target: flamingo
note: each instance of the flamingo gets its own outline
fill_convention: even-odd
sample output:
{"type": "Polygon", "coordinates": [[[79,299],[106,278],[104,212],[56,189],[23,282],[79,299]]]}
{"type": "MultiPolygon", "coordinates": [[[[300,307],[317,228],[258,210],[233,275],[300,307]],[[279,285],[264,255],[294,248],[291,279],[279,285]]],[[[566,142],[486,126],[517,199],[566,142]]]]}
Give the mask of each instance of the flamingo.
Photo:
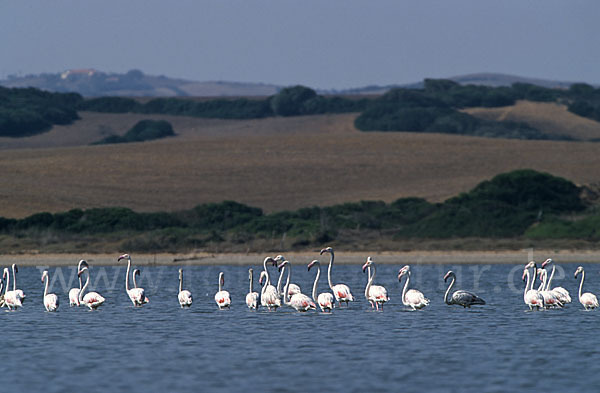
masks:
{"type": "Polygon", "coordinates": [[[582,276],[579,288],[579,300],[586,310],[597,308],[599,304],[597,297],[593,294],[589,292],[582,294],[582,288],[585,276],[584,268],[580,266],[575,270],[574,278],[576,279],[580,272],[582,276]]]}
{"type": "Polygon", "coordinates": [[[246,296],[246,303],[249,309],[254,309],[255,311],[258,307],[258,301],[259,295],[258,293],[253,291],[253,269],[251,268],[250,267],[248,271],[249,275],[249,291],[247,295],[246,296]]]}
{"type": "MultiPolygon", "coordinates": [[[[138,288],[136,284],[134,288],[129,289],[129,276],[131,265],[131,258],[129,254],[124,254],[118,257],[118,261],[123,259],[127,259],[127,267],[125,285],[126,291],[135,308],[136,307],[139,307],[148,302],[148,298],[145,296],[145,292],[143,288],[138,288]]],[[[135,282],[135,273],[134,275],[134,284],[135,282]]]]}
{"type": "Polygon", "coordinates": [[[285,304],[292,307],[297,311],[303,312],[307,311],[311,309],[316,309],[315,303],[307,296],[301,293],[293,294],[290,299],[289,288],[291,276],[291,265],[289,261],[285,260],[277,266],[280,271],[287,266],[288,270],[286,284],[284,290],[284,296],[283,300],[285,304]]]}
{"type": "Polygon", "coordinates": [[[5,306],[12,310],[16,310],[17,308],[22,306],[21,298],[17,292],[13,290],[8,291],[10,284],[10,273],[8,268],[4,268],[3,275],[3,279],[6,279],[6,283],[4,296],[5,306]]]}
{"type": "Polygon", "coordinates": [[[16,279],[18,271],[18,268],[16,264],[12,264],[13,280],[13,291],[17,291],[16,292],[19,296],[21,300],[21,302],[24,302],[26,297],[24,293],[21,289],[17,289],[16,279]]]}
{"type": "Polygon", "coordinates": [[[463,306],[463,308],[469,307],[469,308],[473,305],[484,305],[487,303],[485,301],[474,293],[463,290],[458,290],[453,293],[451,298],[452,299],[448,300],[448,295],[450,291],[456,280],[456,276],[454,272],[449,270],[444,277],[444,281],[447,282],[448,278],[453,278],[444,296],[444,302],[449,305],[455,304],[463,306]]]}
{"type": "Polygon", "coordinates": [[[542,268],[545,268],[547,265],[552,264],[552,269],[549,280],[546,284],[545,290],[551,290],[558,298],[561,303],[566,304],[571,303],[572,301],[570,296],[569,291],[562,287],[557,287],[550,289],[551,283],[554,276],[556,267],[553,260],[549,258],[542,263],[542,268]]]}
{"type": "Polygon", "coordinates": [[[316,296],[318,281],[320,277],[321,272],[320,263],[318,260],[313,260],[308,266],[308,270],[309,272],[312,266],[317,266],[317,272],[313,286],[312,295],[313,300],[317,302],[323,313],[324,312],[331,312],[334,307],[334,297],[331,293],[327,292],[319,294],[318,297],[316,296]]]}
{"type": "MultiPolygon", "coordinates": [[[[301,289],[300,288],[297,284],[291,283],[290,282],[289,289],[289,296],[293,296],[295,294],[301,293],[301,289]]],[[[283,298],[284,294],[281,290],[281,288],[282,278],[285,270],[285,266],[280,272],[279,279],[278,277],[277,290],[278,292],[283,298]]],[[[275,264],[279,264],[286,260],[282,255],[279,255],[274,258],[275,264]]]]}
{"type": "Polygon", "coordinates": [[[538,291],[533,289],[536,273],[537,267],[534,261],[531,261],[524,269],[522,280],[525,281],[525,276],[527,276],[527,280],[524,291],[524,300],[525,304],[529,306],[531,311],[535,306],[537,310],[544,307],[544,298],[538,291]],[[533,267],[534,271],[533,275],[533,279],[530,286],[530,280],[529,267],[533,267]]]}
{"type": "Polygon", "coordinates": [[[344,284],[338,284],[334,285],[332,284],[331,273],[332,267],[334,260],[334,252],[331,247],[327,247],[320,251],[320,255],[326,253],[330,253],[330,259],[328,269],[328,282],[329,286],[335,297],[335,299],[338,304],[342,304],[342,302],[345,302],[347,307],[349,301],[355,301],[348,286],[344,284]]]}
{"type": "Polygon", "coordinates": [[[222,290],[222,286],[224,285],[224,273],[220,271],[219,276],[219,282],[218,291],[215,295],[214,297],[219,309],[229,308],[231,303],[229,292],[225,290],[222,290]]]}
{"type": "Polygon", "coordinates": [[[399,270],[398,277],[400,283],[402,278],[405,274],[407,277],[406,282],[403,289],[402,296],[402,301],[405,306],[410,306],[414,310],[423,308],[430,304],[430,300],[425,297],[423,293],[417,290],[413,289],[407,290],[409,283],[411,274],[409,265],[405,265],[402,269],[399,270]]]}
{"type": "MultiPolygon", "coordinates": [[[[134,288],[138,288],[138,286],[136,280],[136,276],[141,276],[141,271],[137,268],[133,270],[132,275],[133,282],[134,288]]],[[[143,303],[148,303],[149,301],[149,300],[145,295],[143,303]]]]}
{"type": "Polygon", "coordinates": [[[181,268],[178,270],[179,274],[179,288],[178,299],[179,303],[182,308],[186,307],[190,307],[192,304],[193,300],[191,292],[188,290],[182,290],[183,275],[183,271],[181,268]]]}
{"type": "Polygon", "coordinates": [[[48,289],[49,281],[48,271],[46,270],[42,272],[41,280],[43,284],[45,280],[45,286],[43,298],[43,301],[45,308],[48,312],[53,312],[58,310],[59,304],[59,300],[56,294],[47,294],[48,289]]]}
{"type": "MultiPolygon", "coordinates": [[[[81,291],[82,287],[82,283],[81,276],[78,274],[79,288],[74,288],[70,289],[69,294],[69,303],[71,307],[74,306],[78,306],[80,305],[79,300],[79,292],[81,291]]],[[[79,261],[77,268],[77,272],[81,271],[81,265],[87,261],[83,260],[83,259],[79,261]]]]}
{"type": "Polygon", "coordinates": [[[105,298],[96,292],[90,292],[84,295],[85,292],[90,280],[89,265],[85,262],[84,262],[81,269],[78,273],[79,279],[83,273],[87,271],[86,281],[78,295],[79,304],[87,305],[90,310],[94,310],[101,306],[105,302],[105,298]]]}
{"type": "Polygon", "coordinates": [[[363,274],[368,267],[369,269],[368,276],[368,280],[367,284],[365,288],[365,295],[366,299],[370,302],[372,307],[375,305],[376,309],[379,310],[379,305],[381,305],[382,310],[385,302],[389,301],[389,298],[387,294],[387,290],[382,286],[372,284],[376,275],[376,271],[374,263],[370,255],[362,268],[363,274]],[[370,267],[374,268],[373,269],[373,274],[371,275],[370,267]]]}
{"type": "Polygon", "coordinates": [[[548,287],[546,283],[547,277],[547,273],[546,269],[542,268],[537,271],[540,277],[541,284],[538,288],[538,292],[543,296],[544,300],[545,308],[562,308],[564,305],[560,300],[557,294],[544,288],[548,287]]]}
{"type": "Polygon", "coordinates": [[[274,265],[276,265],[276,263],[272,257],[266,257],[263,262],[263,267],[264,269],[259,278],[259,284],[263,285],[262,284],[263,277],[265,277],[265,284],[261,290],[261,305],[269,310],[273,309],[275,310],[281,306],[281,298],[278,291],[271,283],[269,275],[267,268],[267,263],[270,262],[274,265]]]}

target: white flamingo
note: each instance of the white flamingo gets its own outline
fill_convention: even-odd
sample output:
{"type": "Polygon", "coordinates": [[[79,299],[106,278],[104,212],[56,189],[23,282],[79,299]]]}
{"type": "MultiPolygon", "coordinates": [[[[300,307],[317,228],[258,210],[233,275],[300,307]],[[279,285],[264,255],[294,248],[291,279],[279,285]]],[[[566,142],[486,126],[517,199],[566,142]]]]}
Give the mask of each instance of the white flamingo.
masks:
{"type": "MultiPolygon", "coordinates": [[[[133,270],[132,274],[133,284],[134,288],[138,288],[137,282],[136,281],[136,277],[141,276],[141,271],[137,268],[133,270]]],[[[149,300],[145,295],[143,303],[148,303],[149,301],[149,300]]]]}
{"type": "Polygon", "coordinates": [[[465,307],[463,308],[469,307],[469,308],[473,305],[485,305],[486,303],[482,298],[471,292],[463,290],[456,290],[452,295],[450,300],[448,300],[448,295],[456,280],[456,276],[454,272],[449,270],[444,277],[444,281],[447,282],[448,278],[453,278],[444,296],[444,302],[449,305],[456,304],[465,307]]]}
{"type": "Polygon", "coordinates": [[[297,293],[290,297],[289,292],[289,288],[291,276],[291,265],[289,261],[285,260],[277,267],[280,271],[287,266],[288,270],[286,283],[284,291],[284,298],[283,302],[287,305],[292,307],[297,311],[303,312],[307,311],[311,309],[316,309],[315,303],[307,296],[301,293],[297,293]]]}
{"type": "Polygon", "coordinates": [[[148,298],[145,296],[145,292],[143,288],[138,288],[137,285],[133,288],[129,289],[129,276],[131,265],[131,258],[129,254],[124,254],[118,257],[118,261],[123,259],[127,259],[127,267],[125,285],[126,291],[130,299],[135,307],[139,307],[148,302],[148,298]]]}
{"type": "Polygon", "coordinates": [[[365,288],[365,297],[370,303],[373,308],[374,304],[378,311],[380,304],[383,311],[383,306],[385,302],[389,301],[389,298],[387,294],[387,290],[382,286],[372,284],[376,275],[376,271],[374,263],[371,257],[368,257],[366,263],[362,266],[363,273],[369,268],[368,276],[368,280],[367,284],[365,288]],[[373,273],[371,276],[371,266],[373,269],[373,273]]]}
{"type": "Polygon", "coordinates": [[[192,304],[193,300],[191,292],[188,290],[182,290],[183,276],[183,271],[180,267],[179,271],[179,286],[178,299],[179,303],[182,308],[186,307],[190,307],[192,304]]]}
{"type": "Polygon", "coordinates": [[[251,268],[250,267],[248,271],[249,275],[249,291],[247,295],[246,296],[246,303],[249,309],[254,309],[255,311],[258,307],[258,301],[259,295],[258,293],[253,291],[253,269],[251,268]]]}
{"type": "Polygon", "coordinates": [[[326,253],[330,253],[330,259],[328,269],[328,284],[335,297],[336,302],[339,304],[346,303],[347,307],[349,302],[354,300],[353,296],[348,286],[344,284],[338,284],[334,285],[332,284],[331,273],[332,267],[334,260],[334,250],[330,247],[326,247],[320,251],[320,255],[326,253]]]}
{"type": "Polygon", "coordinates": [[[597,308],[599,304],[597,297],[593,293],[587,292],[582,294],[582,288],[585,276],[584,268],[580,266],[575,270],[574,278],[576,279],[579,273],[583,274],[582,275],[579,288],[579,300],[586,310],[597,308]]]}
{"type": "MultiPolygon", "coordinates": [[[[302,293],[300,288],[297,284],[291,283],[290,282],[288,291],[290,292],[288,294],[290,297],[296,294],[302,293]]],[[[281,297],[285,296],[284,295],[284,294],[281,290],[282,276],[283,277],[285,270],[285,266],[280,272],[277,285],[277,290],[281,297]]],[[[279,255],[274,258],[274,259],[276,266],[287,260],[281,255],[279,255]]]]}
{"type": "Polygon", "coordinates": [[[45,281],[45,286],[43,298],[44,308],[49,312],[53,312],[58,310],[59,304],[59,300],[56,294],[48,294],[48,288],[49,282],[48,284],[49,278],[47,269],[42,273],[41,280],[43,284],[45,281]]]}
{"type": "Polygon", "coordinates": [[[85,262],[84,262],[81,269],[78,273],[79,278],[85,272],[87,272],[86,281],[79,293],[78,298],[79,304],[82,304],[86,306],[91,310],[94,310],[101,306],[105,301],[105,298],[96,292],[90,292],[85,294],[86,289],[89,284],[90,278],[89,265],[85,262]]]}
{"type": "Polygon", "coordinates": [[[334,297],[331,293],[327,292],[322,293],[317,296],[317,287],[321,272],[320,263],[318,260],[313,260],[308,266],[308,272],[313,266],[317,265],[317,273],[313,284],[312,295],[313,300],[317,303],[323,312],[331,312],[334,307],[334,297]]]}
{"type": "Polygon", "coordinates": [[[538,310],[544,307],[544,298],[538,291],[533,289],[534,284],[536,275],[537,267],[535,262],[531,261],[524,269],[522,280],[525,281],[525,277],[527,277],[527,280],[524,291],[524,303],[529,306],[531,311],[534,307],[538,310]],[[533,271],[533,279],[530,286],[530,277],[529,270],[528,270],[531,266],[534,270],[533,271]]]}
{"type": "Polygon", "coordinates": [[[22,306],[21,298],[17,292],[13,290],[9,291],[10,283],[10,273],[8,268],[4,268],[3,277],[6,281],[5,291],[4,296],[5,306],[12,310],[16,310],[17,308],[22,306]]]}
{"type": "Polygon", "coordinates": [[[275,287],[271,283],[270,278],[267,267],[267,263],[270,262],[274,265],[276,265],[276,263],[272,257],[266,257],[263,262],[263,267],[264,269],[259,278],[259,284],[263,285],[262,284],[263,277],[265,277],[265,283],[261,290],[261,305],[267,308],[270,312],[273,308],[275,310],[279,307],[281,307],[281,297],[279,293],[275,287]]]}
{"type": "Polygon", "coordinates": [[[553,292],[558,298],[561,303],[567,304],[572,302],[569,291],[562,287],[555,287],[550,290],[552,280],[554,276],[556,268],[554,262],[551,258],[547,258],[542,264],[543,270],[547,265],[552,264],[552,270],[550,276],[546,285],[545,290],[549,290],[553,292]]]}
{"type": "Polygon", "coordinates": [[[18,268],[16,264],[12,264],[13,280],[13,291],[15,291],[20,298],[21,302],[25,301],[26,296],[22,290],[21,289],[17,289],[16,278],[17,278],[18,268]]]}
{"type": "Polygon", "coordinates": [[[423,308],[430,304],[430,300],[425,297],[423,293],[415,289],[411,289],[407,291],[409,284],[411,274],[409,265],[405,265],[402,269],[399,270],[398,277],[400,283],[402,278],[405,274],[407,277],[406,282],[403,289],[402,296],[402,301],[405,306],[410,306],[414,310],[423,308]]]}
{"type": "Polygon", "coordinates": [[[229,308],[231,303],[230,295],[228,291],[221,289],[224,284],[224,273],[220,271],[219,276],[219,280],[218,291],[215,295],[214,297],[215,301],[220,309],[229,308]]]}
{"type": "Polygon", "coordinates": [[[546,269],[542,268],[538,270],[541,282],[538,288],[538,292],[543,296],[545,308],[562,308],[564,305],[560,300],[557,294],[552,291],[545,289],[547,287],[546,283],[547,279],[547,273],[546,269]]]}
{"type": "Polygon", "coordinates": [[[70,289],[69,294],[69,305],[72,306],[78,306],[80,305],[79,300],[79,292],[81,291],[82,287],[82,282],[81,277],[78,273],[81,269],[82,264],[87,262],[83,259],[79,261],[77,268],[77,273],[79,284],[79,288],[74,288],[70,289]]]}

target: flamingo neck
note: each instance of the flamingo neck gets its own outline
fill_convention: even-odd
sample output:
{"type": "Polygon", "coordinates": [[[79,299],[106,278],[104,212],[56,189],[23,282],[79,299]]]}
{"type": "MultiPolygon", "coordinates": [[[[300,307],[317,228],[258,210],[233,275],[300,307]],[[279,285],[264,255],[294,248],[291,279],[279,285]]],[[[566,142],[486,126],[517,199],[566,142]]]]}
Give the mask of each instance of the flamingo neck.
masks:
{"type": "Polygon", "coordinates": [[[534,286],[537,276],[537,266],[534,265],[533,270],[533,275],[530,289],[533,290],[534,286]]]}
{"type": "Polygon", "coordinates": [[[317,272],[314,283],[313,284],[312,296],[314,301],[317,301],[317,294],[316,296],[317,291],[318,279],[319,281],[321,271],[320,264],[317,264],[317,272]]]}
{"type": "Polygon", "coordinates": [[[49,282],[48,284],[49,278],[47,274],[45,277],[45,284],[44,295],[44,299],[47,295],[48,288],[49,282]]]}
{"type": "Polygon", "coordinates": [[[266,279],[265,286],[262,288],[266,288],[270,283],[270,277],[267,268],[267,260],[266,258],[263,262],[264,272],[265,270],[266,275],[266,279]]]}
{"type": "Polygon", "coordinates": [[[289,266],[286,283],[284,290],[285,291],[284,296],[284,302],[287,306],[288,305],[290,304],[289,295],[289,286],[291,278],[291,266],[289,266]]]}
{"type": "Polygon", "coordinates": [[[524,291],[524,299],[528,291],[528,289],[530,282],[530,275],[528,270],[525,270],[525,275],[527,276],[527,280],[524,291]]]}
{"type": "Polygon", "coordinates": [[[541,274],[542,274],[541,278],[540,279],[541,282],[538,288],[538,291],[544,291],[545,289],[546,281],[547,277],[547,273],[544,269],[541,274]]]}
{"type": "Polygon", "coordinates": [[[333,290],[333,286],[331,278],[331,273],[332,267],[334,260],[334,254],[332,250],[330,253],[330,259],[328,269],[328,283],[331,290],[333,290]]]}
{"type": "MultiPolygon", "coordinates": [[[[129,279],[131,263],[131,259],[128,257],[127,267],[126,274],[126,281],[125,283],[126,291],[129,292],[129,279]]],[[[135,278],[134,279],[135,281],[135,278]]]]}
{"type": "Polygon", "coordinates": [[[582,291],[582,288],[585,276],[585,272],[586,271],[582,270],[582,277],[580,282],[579,291],[578,295],[581,302],[582,291]]]}
{"type": "Polygon", "coordinates": [[[181,272],[179,275],[179,292],[183,291],[182,290],[183,273],[181,272]]]}
{"type": "Polygon", "coordinates": [[[222,290],[222,272],[219,276],[218,291],[221,292],[222,290]]]}
{"type": "Polygon", "coordinates": [[[83,301],[83,295],[89,283],[90,276],[88,270],[86,270],[87,275],[86,276],[86,280],[84,285],[82,289],[79,293],[78,299],[80,303],[83,301]]]}
{"type": "Polygon", "coordinates": [[[367,299],[368,300],[369,299],[370,289],[376,273],[375,271],[375,267],[373,264],[373,273],[371,276],[371,266],[369,266],[367,267],[368,281],[367,285],[365,289],[365,296],[367,299]]]}
{"type": "Polygon", "coordinates": [[[249,281],[250,281],[249,286],[249,293],[252,293],[253,291],[253,274],[250,274],[249,281]]]}
{"type": "Polygon", "coordinates": [[[555,273],[555,269],[556,269],[554,264],[551,265],[553,265],[552,270],[545,289],[548,290],[549,290],[553,278],[555,273]]]}
{"type": "Polygon", "coordinates": [[[6,271],[6,275],[7,279],[6,283],[5,292],[5,297],[6,295],[10,286],[10,273],[7,268],[6,271]]]}
{"type": "Polygon", "coordinates": [[[281,284],[283,275],[287,267],[288,266],[284,266],[281,271],[279,275],[278,281],[277,284],[277,292],[280,296],[282,294],[281,291],[281,284]]]}
{"type": "Polygon", "coordinates": [[[447,300],[448,296],[449,293],[455,282],[455,278],[456,279],[454,275],[452,275],[452,280],[445,293],[444,298],[444,302],[449,305],[453,304],[447,300]]]}
{"type": "Polygon", "coordinates": [[[407,279],[405,284],[403,288],[402,296],[402,300],[403,304],[407,305],[407,303],[405,297],[409,283],[410,279],[410,270],[407,274],[407,279]]]}
{"type": "Polygon", "coordinates": [[[13,263],[12,267],[13,277],[13,291],[16,291],[17,287],[16,286],[16,277],[15,266],[13,263]]]}

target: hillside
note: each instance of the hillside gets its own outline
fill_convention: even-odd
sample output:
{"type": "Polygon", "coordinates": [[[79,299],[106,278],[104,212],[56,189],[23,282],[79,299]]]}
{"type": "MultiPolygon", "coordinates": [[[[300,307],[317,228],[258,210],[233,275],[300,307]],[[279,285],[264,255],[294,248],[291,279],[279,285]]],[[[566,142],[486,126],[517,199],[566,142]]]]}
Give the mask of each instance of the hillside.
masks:
{"type": "MultiPolygon", "coordinates": [[[[521,168],[530,168],[566,178],[580,185],[598,183],[600,178],[600,157],[597,143],[492,139],[440,134],[361,132],[353,127],[354,114],[308,116],[237,121],[193,118],[176,116],[128,114],[105,114],[80,112],[81,119],[68,126],[56,126],[49,132],[27,138],[0,138],[0,149],[4,150],[0,160],[2,199],[0,217],[24,217],[41,211],[58,212],[74,208],[120,206],[140,211],[171,211],[189,208],[201,203],[234,200],[269,212],[368,200],[393,201],[402,197],[421,197],[433,202],[438,202],[471,189],[480,182],[501,173],[521,168]],[[178,136],[164,140],[123,145],[85,146],[111,133],[122,135],[137,122],[147,118],[168,120],[178,136]]],[[[563,130],[576,130],[565,123],[563,130]]]]}

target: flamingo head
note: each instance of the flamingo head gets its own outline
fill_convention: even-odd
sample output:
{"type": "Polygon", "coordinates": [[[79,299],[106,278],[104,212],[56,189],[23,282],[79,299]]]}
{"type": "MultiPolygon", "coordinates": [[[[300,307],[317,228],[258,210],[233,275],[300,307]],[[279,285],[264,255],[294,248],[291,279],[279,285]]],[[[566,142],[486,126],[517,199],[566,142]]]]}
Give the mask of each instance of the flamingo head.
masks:
{"type": "Polygon", "coordinates": [[[278,267],[278,271],[281,271],[289,262],[287,260],[283,260],[283,262],[276,267],[278,267]]]}
{"type": "Polygon", "coordinates": [[[574,274],[574,278],[577,278],[578,274],[583,272],[583,268],[582,266],[578,266],[574,274]]]}
{"type": "Polygon", "coordinates": [[[308,271],[310,271],[311,268],[315,265],[320,265],[320,262],[318,260],[314,260],[310,263],[309,263],[308,267],[308,271]]]}
{"type": "Polygon", "coordinates": [[[126,259],[130,260],[131,259],[129,254],[122,254],[122,255],[118,257],[118,261],[123,260],[121,259],[126,259]]]}
{"type": "Polygon", "coordinates": [[[451,271],[448,271],[444,277],[444,281],[447,282],[448,278],[452,277],[456,277],[454,272],[450,270],[451,271]]]}
{"type": "Polygon", "coordinates": [[[363,274],[369,266],[372,266],[373,262],[372,258],[369,256],[366,261],[364,265],[362,266],[363,274]]]}
{"type": "Polygon", "coordinates": [[[48,276],[48,271],[46,270],[44,270],[41,277],[41,282],[45,282],[44,281],[48,276]]]}
{"type": "Polygon", "coordinates": [[[404,267],[399,270],[398,277],[399,279],[403,276],[410,273],[410,267],[409,265],[405,265],[404,267]]]}
{"type": "Polygon", "coordinates": [[[134,269],[133,273],[134,277],[135,275],[140,276],[141,273],[139,269],[134,269]]]}
{"type": "Polygon", "coordinates": [[[249,279],[251,279],[253,275],[253,269],[251,268],[250,267],[248,271],[249,275],[249,279]]]}
{"type": "Polygon", "coordinates": [[[333,254],[333,250],[332,247],[327,247],[325,248],[320,251],[320,255],[321,255],[327,252],[331,254],[333,254]]]}
{"type": "Polygon", "coordinates": [[[274,265],[278,264],[286,260],[284,256],[280,255],[277,255],[274,259],[274,265]]]}
{"type": "Polygon", "coordinates": [[[547,271],[543,268],[541,268],[538,270],[538,274],[540,278],[540,279],[545,276],[547,275],[547,271]]]}
{"type": "Polygon", "coordinates": [[[527,275],[529,274],[527,268],[525,268],[523,272],[522,279],[522,281],[525,281],[527,275]]]}
{"type": "Polygon", "coordinates": [[[553,263],[553,260],[550,258],[546,259],[542,264],[541,267],[544,268],[546,268],[544,267],[550,264],[553,263]]]}
{"type": "Polygon", "coordinates": [[[533,268],[537,268],[536,262],[532,260],[527,264],[525,265],[525,269],[533,268]]]}

